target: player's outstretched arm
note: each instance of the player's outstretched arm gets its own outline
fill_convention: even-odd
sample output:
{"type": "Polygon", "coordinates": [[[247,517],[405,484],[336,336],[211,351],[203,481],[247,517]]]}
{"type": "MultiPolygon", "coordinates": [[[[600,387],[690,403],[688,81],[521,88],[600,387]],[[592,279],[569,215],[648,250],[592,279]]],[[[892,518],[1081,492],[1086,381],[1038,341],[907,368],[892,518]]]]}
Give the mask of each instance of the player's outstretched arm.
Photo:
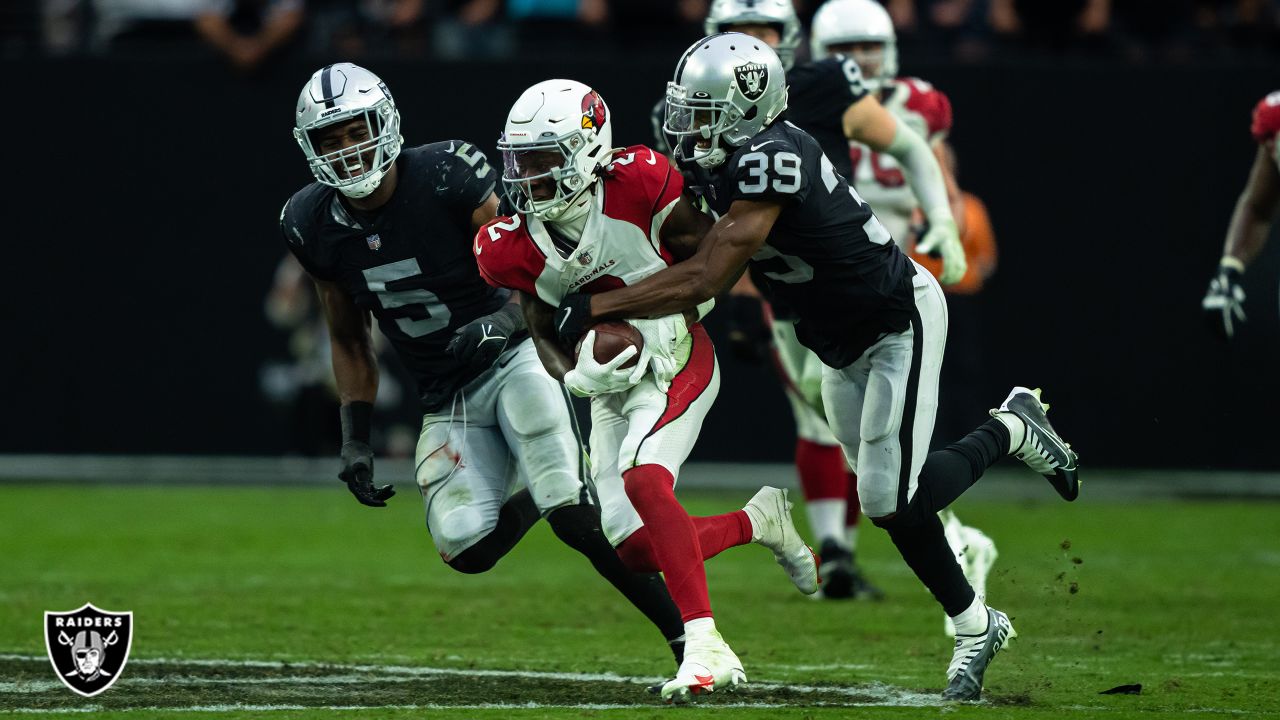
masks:
{"type": "Polygon", "coordinates": [[[964,199],[955,174],[955,157],[954,150],[945,139],[938,139],[931,144],[932,150],[943,174],[948,199],[948,203],[957,226],[958,236],[963,237],[966,229],[965,218],[964,199]]]}
{"type": "Polygon", "coordinates": [[[1238,200],[1231,219],[1224,246],[1223,257],[1236,259],[1243,268],[1249,265],[1266,244],[1270,229],[1280,208],[1280,168],[1264,146],[1259,146],[1247,184],[1238,200]]]}
{"type": "Polygon", "coordinates": [[[918,251],[926,253],[939,252],[943,258],[944,267],[940,281],[946,284],[958,283],[965,274],[966,264],[946,180],[938,158],[925,140],[886,110],[873,95],[868,94],[849,107],[843,118],[845,137],[864,143],[879,152],[887,152],[898,161],[929,225],[929,230],[917,245],[918,251]]]}
{"type": "Polygon", "coordinates": [[[372,410],[378,384],[378,369],[372,345],[369,314],[358,309],[351,297],[335,282],[316,281],[330,336],[333,368],[340,401],[343,441],[341,452],[343,467],[339,475],[359,502],[372,507],[382,507],[395,493],[392,485],[373,486],[373,455],[370,443],[372,410]]]}
{"type": "Polygon", "coordinates": [[[1212,331],[1228,341],[1246,320],[1244,308],[1245,292],[1242,286],[1242,277],[1246,268],[1264,247],[1272,224],[1280,207],[1280,171],[1264,145],[1260,145],[1246,186],[1236,204],[1228,229],[1222,257],[1201,305],[1212,331]]]}
{"type": "Polygon", "coordinates": [[[693,257],[664,269],[634,285],[586,297],[587,319],[584,328],[599,320],[633,317],[655,317],[679,313],[693,308],[731,287],[741,274],[748,261],[764,243],[782,208],[781,203],[737,200],[729,208],[728,212],[709,229],[693,257]]]}
{"type": "Polygon", "coordinates": [[[574,367],[574,363],[558,342],[556,330],[554,324],[555,308],[536,297],[520,291],[520,303],[524,313],[524,318],[539,357],[548,373],[555,379],[562,382],[566,373],[574,367]]]}

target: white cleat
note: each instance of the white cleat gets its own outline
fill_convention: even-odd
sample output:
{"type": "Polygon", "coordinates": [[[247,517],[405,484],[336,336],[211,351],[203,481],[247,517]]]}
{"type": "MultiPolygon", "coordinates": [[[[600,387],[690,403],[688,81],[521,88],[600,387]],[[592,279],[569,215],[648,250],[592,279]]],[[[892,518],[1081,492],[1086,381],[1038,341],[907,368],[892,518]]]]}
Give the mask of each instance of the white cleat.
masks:
{"type": "Polygon", "coordinates": [[[776,560],[786,571],[791,580],[803,594],[812,595],[818,590],[819,582],[817,559],[812,550],[806,545],[794,526],[791,514],[792,505],[787,498],[787,490],[767,486],[760,489],[744,507],[752,525],[752,541],[768,548],[773,552],[776,560]]]}
{"type": "MultiPolygon", "coordinates": [[[[944,521],[944,530],[949,545],[955,554],[963,572],[979,599],[984,602],[987,580],[991,569],[998,556],[994,542],[986,535],[978,529],[966,526],[949,510],[944,510],[940,514],[944,521]]],[[[954,620],[944,614],[944,633],[951,637],[955,636],[954,620]]]]}
{"type": "Polygon", "coordinates": [[[683,704],[693,700],[694,696],[719,690],[731,692],[746,682],[746,676],[739,659],[715,629],[687,640],[684,658],[674,678],[663,685],[660,692],[662,699],[669,703],[683,704]]]}

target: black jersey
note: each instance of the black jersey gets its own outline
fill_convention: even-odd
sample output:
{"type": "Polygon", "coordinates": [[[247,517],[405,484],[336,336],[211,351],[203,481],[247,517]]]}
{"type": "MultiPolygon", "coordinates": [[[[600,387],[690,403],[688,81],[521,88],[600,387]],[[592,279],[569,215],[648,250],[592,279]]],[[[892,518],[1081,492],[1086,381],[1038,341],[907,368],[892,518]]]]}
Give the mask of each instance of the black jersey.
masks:
{"type": "Polygon", "coordinates": [[[788,86],[788,118],[815,139],[826,154],[839,174],[851,180],[853,171],[848,140],[844,134],[843,117],[848,108],[870,93],[865,83],[859,67],[853,59],[842,56],[833,56],[819,61],[793,67],[786,75],[788,86]]]}
{"type": "Polygon", "coordinates": [[[724,214],[735,200],[778,201],[784,205],[765,242],[749,263],[754,277],[766,296],[795,314],[797,337],[829,366],[840,368],[851,364],[885,332],[901,332],[909,326],[914,308],[913,279],[916,269],[900,250],[866,204],[836,171],[814,138],[787,120],[778,120],[739,148],[699,187],[694,187],[718,214],[724,214]]]}
{"type": "Polygon", "coordinates": [[[462,141],[447,141],[402,150],[397,160],[398,183],[389,202],[373,213],[362,213],[347,206],[336,189],[315,182],[303,188],[286,203],[281,215],[281,227],[289,249],[315,279],[339,283],[360,308],[371,312],[416,381],[425,412],[435,412],[451,398],[455,390],[479,374],[456,362],[444,349],[458,327],[501,308],[509,299],[509,291],[492,288],[480,278],[472,249],[471,213],[492,194],[497,176],[479,149],[462,141]]]}

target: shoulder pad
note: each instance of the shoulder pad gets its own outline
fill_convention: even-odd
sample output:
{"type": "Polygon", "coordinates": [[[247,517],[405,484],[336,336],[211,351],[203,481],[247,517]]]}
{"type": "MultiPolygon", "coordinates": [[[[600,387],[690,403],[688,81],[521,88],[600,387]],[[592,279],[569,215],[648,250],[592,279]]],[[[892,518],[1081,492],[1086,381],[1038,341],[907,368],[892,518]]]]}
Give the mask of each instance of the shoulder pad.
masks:
{"type": "Polygon", "coordinates": [[[926,81],[915,78],[904,78],[899,81],[906,87],[908,93],[905,102],[906,109],[923,117],[927,125],[928,137],[930,141],[940,134],[948,132],[952,125],[952,110],[950,102],[946,95],[926,81]]]}
{"type": "Polygon", "coordinates": [[[1256,142],[1261,144],[1275,139],[1280,130],[1280,91],[1270,93],[1255,106],[1251,127],[1251,132],[1256,142]]]}

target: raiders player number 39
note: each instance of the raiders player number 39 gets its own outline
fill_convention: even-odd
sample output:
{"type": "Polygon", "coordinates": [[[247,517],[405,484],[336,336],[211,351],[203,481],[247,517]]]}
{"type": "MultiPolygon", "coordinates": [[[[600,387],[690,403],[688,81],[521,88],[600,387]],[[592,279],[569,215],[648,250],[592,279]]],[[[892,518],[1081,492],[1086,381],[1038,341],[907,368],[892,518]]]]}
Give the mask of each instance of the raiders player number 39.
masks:
{"type": "Polygon", "coordinates": [[[797,336],[823,360],[822,395],[830,426],[857,475],[863,512],[888,533],[905,560],[954,621],[957,636],[944,699],[969,700],[979,698],[986,666],[1015,633],[1006,614],[989,608],[969,584],[947,543],[938,512],[955,500],[1004,454],[1016,454],[1069,501],[1079,494],[1075,455],[1049,425],[1037,392],[1017,386],[986,424],[943,450],[929,454],[947,320],[945,297],[933,276],[901,253],[872,213],[834,169],[814,139],[781,117],[787,106],[783,66],[770,46],[746,34],[724,33],[700,40],[681,57],[668,91],[667,130],[678,138],[677,157],[708,173],[701,191],[720,217],[700,241],[696,254],[630,286],[588,296],[566,296],[558,315],[573,333],[577,322],[680,312],[728,288],[749,262],[765,280],[767,292],[795,310],[797,336]]]}

